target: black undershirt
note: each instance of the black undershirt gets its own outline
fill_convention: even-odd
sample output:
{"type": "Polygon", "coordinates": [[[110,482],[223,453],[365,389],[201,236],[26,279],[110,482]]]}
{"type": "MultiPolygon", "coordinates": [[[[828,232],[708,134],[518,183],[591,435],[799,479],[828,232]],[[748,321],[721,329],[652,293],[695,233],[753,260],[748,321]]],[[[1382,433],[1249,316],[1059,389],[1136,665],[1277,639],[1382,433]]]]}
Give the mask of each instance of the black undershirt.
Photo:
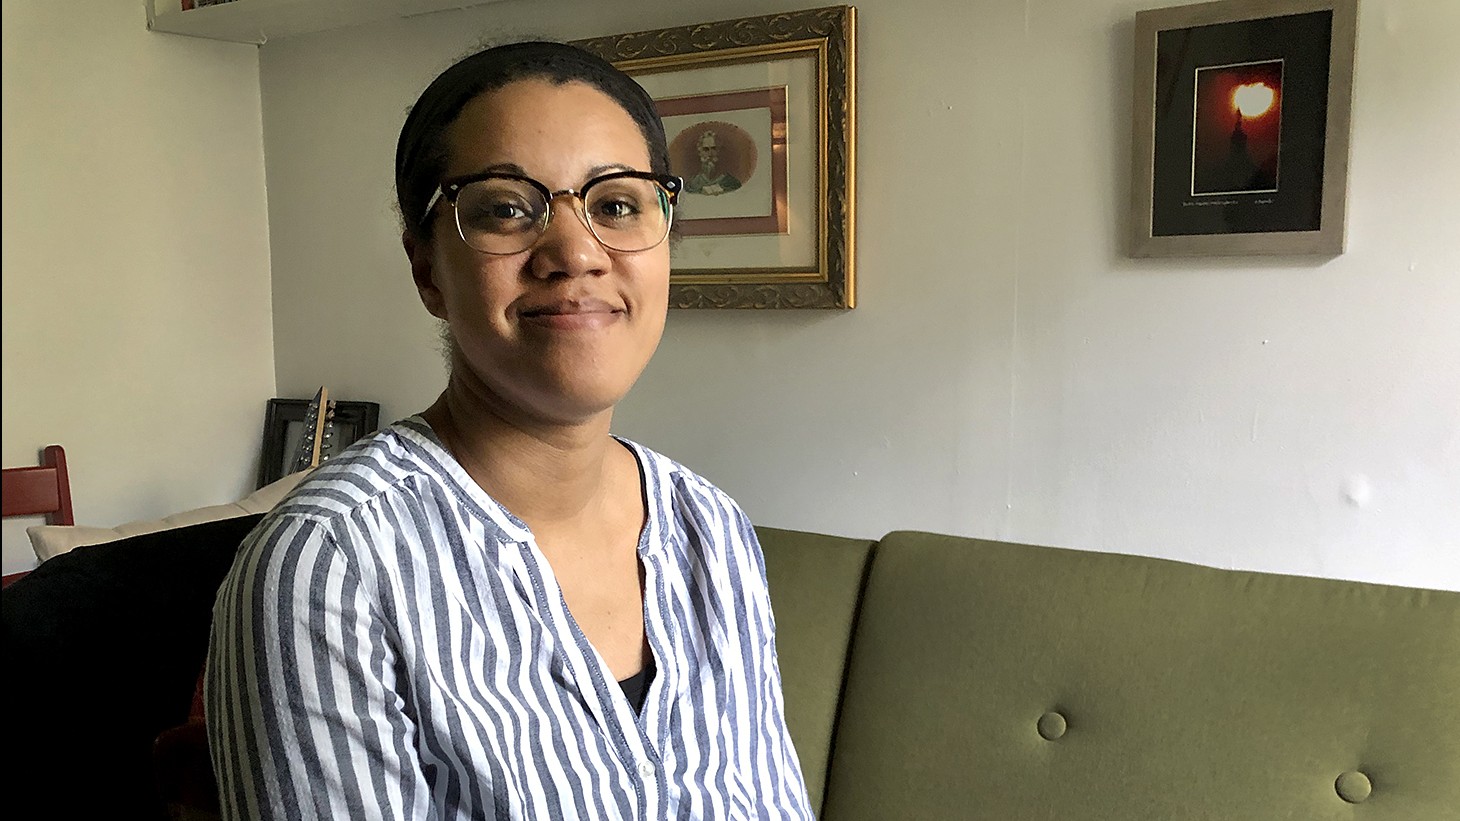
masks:
{"type": "Polygon", "coordinates": [[[652,655],[643,668],[636,674],[618,682],[636,714],[642,713],[642,709],[649,686],[652,682],[655,671],[652,655]]]}

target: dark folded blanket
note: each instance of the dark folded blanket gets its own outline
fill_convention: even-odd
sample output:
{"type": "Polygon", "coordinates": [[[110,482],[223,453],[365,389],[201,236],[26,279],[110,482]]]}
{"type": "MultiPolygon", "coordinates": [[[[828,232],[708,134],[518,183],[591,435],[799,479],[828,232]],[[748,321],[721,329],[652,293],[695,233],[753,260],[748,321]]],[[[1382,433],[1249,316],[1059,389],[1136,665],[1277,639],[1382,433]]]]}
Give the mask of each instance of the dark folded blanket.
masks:
{"type": "Polygon", "coordinates": [[[12,710],[6,721],[6,738],[19,763],[10,769],[11,796],[24,808],[34,807],[39,814],[22,813],[21,817],[166,818],[153,778],[152,749],[157,734],[186,720],[206,654],[214,597],[243,539],[263,517],[256,514],[141,535],[107,544],[78,548],[49,560],[0,593],[3,616],[3,654],[12,710]]]}

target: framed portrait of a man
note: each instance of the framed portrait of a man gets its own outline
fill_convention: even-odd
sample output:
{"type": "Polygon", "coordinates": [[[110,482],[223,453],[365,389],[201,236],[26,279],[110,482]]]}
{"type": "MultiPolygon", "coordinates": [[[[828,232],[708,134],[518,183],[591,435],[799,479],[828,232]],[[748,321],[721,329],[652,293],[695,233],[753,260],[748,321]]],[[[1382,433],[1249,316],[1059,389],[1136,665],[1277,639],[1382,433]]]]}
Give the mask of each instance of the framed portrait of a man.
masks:
{"type": "Polygon", "coordinates": [[[575,44],[606,58],[635,78],[653,97],[666,130],[672,172],[686,181],[674,218],[678,237],[672,247],[671,304],[676,307],[850,308],[855,305],[854,246],[854,8],[834,7],[580,40],[575,44]]]}
{"type": "Polygon", "coordinates": [[[682,236],[729,235],[783,235],[788,233],[787,168],[787,87],[775,87],[667,98],[656,100],[669,142],[671,172],[686,180],[677,222],[682,236]]]}

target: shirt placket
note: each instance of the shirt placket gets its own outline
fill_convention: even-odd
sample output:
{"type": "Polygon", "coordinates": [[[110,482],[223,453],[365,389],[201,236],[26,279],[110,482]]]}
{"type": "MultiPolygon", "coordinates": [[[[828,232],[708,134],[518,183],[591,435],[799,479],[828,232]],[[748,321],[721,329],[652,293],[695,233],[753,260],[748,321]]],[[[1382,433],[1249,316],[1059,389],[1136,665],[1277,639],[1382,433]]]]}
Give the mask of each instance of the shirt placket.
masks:
{"type": "Polygon", "coordinates": [[[533,606],[557,639],[557,646],[581,701],[619,759],[639,797],[637,816],[642,821],[658,818],[663,796],[662,764],[659,756],[638,726],[638,718],[625,698],[615,698],[610,688],[620,686],[610,676],[606,665],[572,618],[555,577],[541,552],[530,539],[521,545],[521,562],[514,562],[514,571],[524,574],[524,582],[535,597],[533,606]]]}

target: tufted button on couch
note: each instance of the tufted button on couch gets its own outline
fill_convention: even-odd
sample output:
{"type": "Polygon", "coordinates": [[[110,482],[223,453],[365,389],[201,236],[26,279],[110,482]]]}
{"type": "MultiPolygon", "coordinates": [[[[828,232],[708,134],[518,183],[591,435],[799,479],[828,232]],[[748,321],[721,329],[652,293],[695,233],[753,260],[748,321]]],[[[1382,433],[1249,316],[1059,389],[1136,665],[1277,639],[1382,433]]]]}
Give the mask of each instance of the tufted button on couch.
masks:
{"type": "Polygon", "coordinates": [[[893,532],[876,543],[768,528],[760,529],[776,619],[788,721],[822,821],[961,819],[996,821],[1267,821],[1271,819],[1409,821],[1460,820],[1460,593],[1206,568],[1167,560],[1046,548],[912,532],[893,532]]]}

